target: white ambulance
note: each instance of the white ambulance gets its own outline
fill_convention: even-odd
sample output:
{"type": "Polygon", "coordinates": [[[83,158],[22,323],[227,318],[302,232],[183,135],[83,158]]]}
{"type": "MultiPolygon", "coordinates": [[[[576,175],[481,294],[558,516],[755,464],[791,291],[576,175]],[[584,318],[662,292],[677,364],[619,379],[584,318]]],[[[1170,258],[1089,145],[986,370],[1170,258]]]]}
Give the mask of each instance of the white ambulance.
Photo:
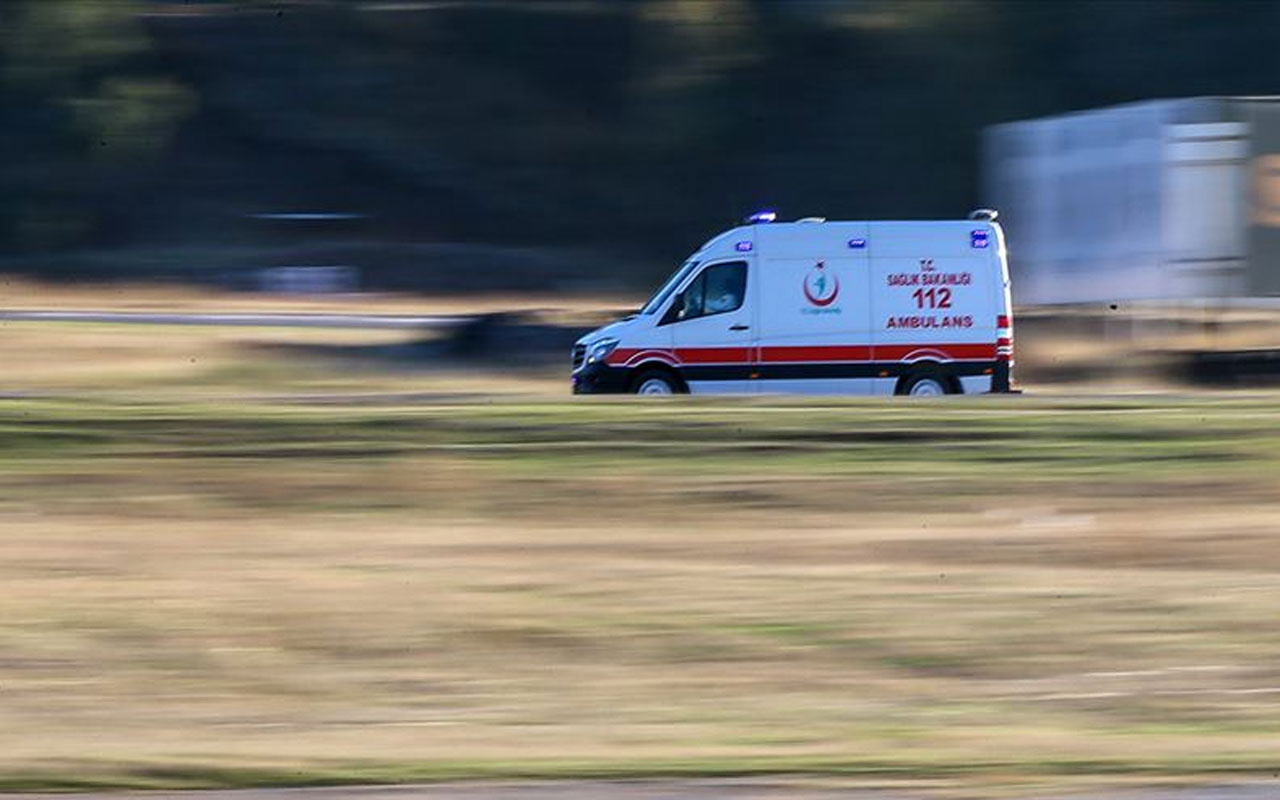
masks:
{"type": "Polygon", "coordinates": [[[691,256],[639,312],[585,335],[572,349],[572,381],[574,393],[717,393],[740,394],[771,393],[936,395],[1010,392],[1012,383],[1012,317],[1005,241],[994,211],[980,209],[961,221],[834,222],[812,217],[782,224],[763,214],[712,239],[691,256]]]}

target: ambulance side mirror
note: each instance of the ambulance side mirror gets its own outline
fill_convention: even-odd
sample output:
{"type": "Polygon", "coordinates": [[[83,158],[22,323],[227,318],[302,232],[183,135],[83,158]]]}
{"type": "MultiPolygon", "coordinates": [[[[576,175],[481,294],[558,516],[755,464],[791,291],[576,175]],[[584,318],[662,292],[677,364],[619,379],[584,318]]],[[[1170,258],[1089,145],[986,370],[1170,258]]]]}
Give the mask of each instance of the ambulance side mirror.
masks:
{"type": "Polygon", "coordinates": [[[674,295],[670,306],[658,325],[666,325],[677,321],[681,319],[684,311],[684,293],[681,292],[674,295]]]}

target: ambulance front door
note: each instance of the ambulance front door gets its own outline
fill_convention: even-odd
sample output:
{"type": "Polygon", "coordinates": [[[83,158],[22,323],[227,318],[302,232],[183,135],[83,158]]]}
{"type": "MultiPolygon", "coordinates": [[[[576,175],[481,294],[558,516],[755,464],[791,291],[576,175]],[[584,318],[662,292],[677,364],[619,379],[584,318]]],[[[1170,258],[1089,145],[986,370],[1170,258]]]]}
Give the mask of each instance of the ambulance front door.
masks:
{"type": "Polygon", "coordinates": [[[680,365],[681,375],[692,393],[744,394],[750,391],[755,367],[753,282],[750,278],[750,260],[736,259],[710,263],[702,267],[676,296],[662,323],[670,326],[675,357],[680,365]]]}

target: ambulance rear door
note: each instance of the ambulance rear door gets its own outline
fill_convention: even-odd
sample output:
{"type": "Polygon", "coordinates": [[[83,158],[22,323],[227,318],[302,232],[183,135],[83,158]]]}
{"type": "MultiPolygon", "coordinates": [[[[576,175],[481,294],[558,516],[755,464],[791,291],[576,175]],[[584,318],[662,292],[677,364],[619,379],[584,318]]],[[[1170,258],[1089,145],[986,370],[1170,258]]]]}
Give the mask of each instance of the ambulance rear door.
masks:
{"type": "Polygon", "coordinates": [[[997,297],[1004,293],[1003,279],[991,255],[997,244],[986,222],[950,221],[942,222],[871,222],[869,234],[872,329],[875,361],[898,376],[930,361],[942,366],[942,373],[960,378],[983,375],[995,360],[997,297]]]}

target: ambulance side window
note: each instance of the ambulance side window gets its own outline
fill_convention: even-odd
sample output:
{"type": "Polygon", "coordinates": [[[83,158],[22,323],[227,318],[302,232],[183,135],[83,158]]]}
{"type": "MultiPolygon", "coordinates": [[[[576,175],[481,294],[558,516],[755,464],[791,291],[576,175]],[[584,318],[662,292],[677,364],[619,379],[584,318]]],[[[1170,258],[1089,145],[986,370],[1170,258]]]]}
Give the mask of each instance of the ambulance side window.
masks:
{"type": "Polygon", "coordinates": [[[707,267],[687,285],[680,298],[682,302],[679,308],[672,308],[676,313],[664,319],[664,323],[691,319],[734,311],[741,308],[744,300],[747,276],[747,264],[743,262],[728,262],[707,267]]]}
{"type": "Polygon", "coordinates": [[[705,297],[706,275],[709,270],[704,270],[689,284],[681,295],[683,303],[677,318],[681,320],[690,319],[702,316],[703,312],[703,302],[705,297]]]}

